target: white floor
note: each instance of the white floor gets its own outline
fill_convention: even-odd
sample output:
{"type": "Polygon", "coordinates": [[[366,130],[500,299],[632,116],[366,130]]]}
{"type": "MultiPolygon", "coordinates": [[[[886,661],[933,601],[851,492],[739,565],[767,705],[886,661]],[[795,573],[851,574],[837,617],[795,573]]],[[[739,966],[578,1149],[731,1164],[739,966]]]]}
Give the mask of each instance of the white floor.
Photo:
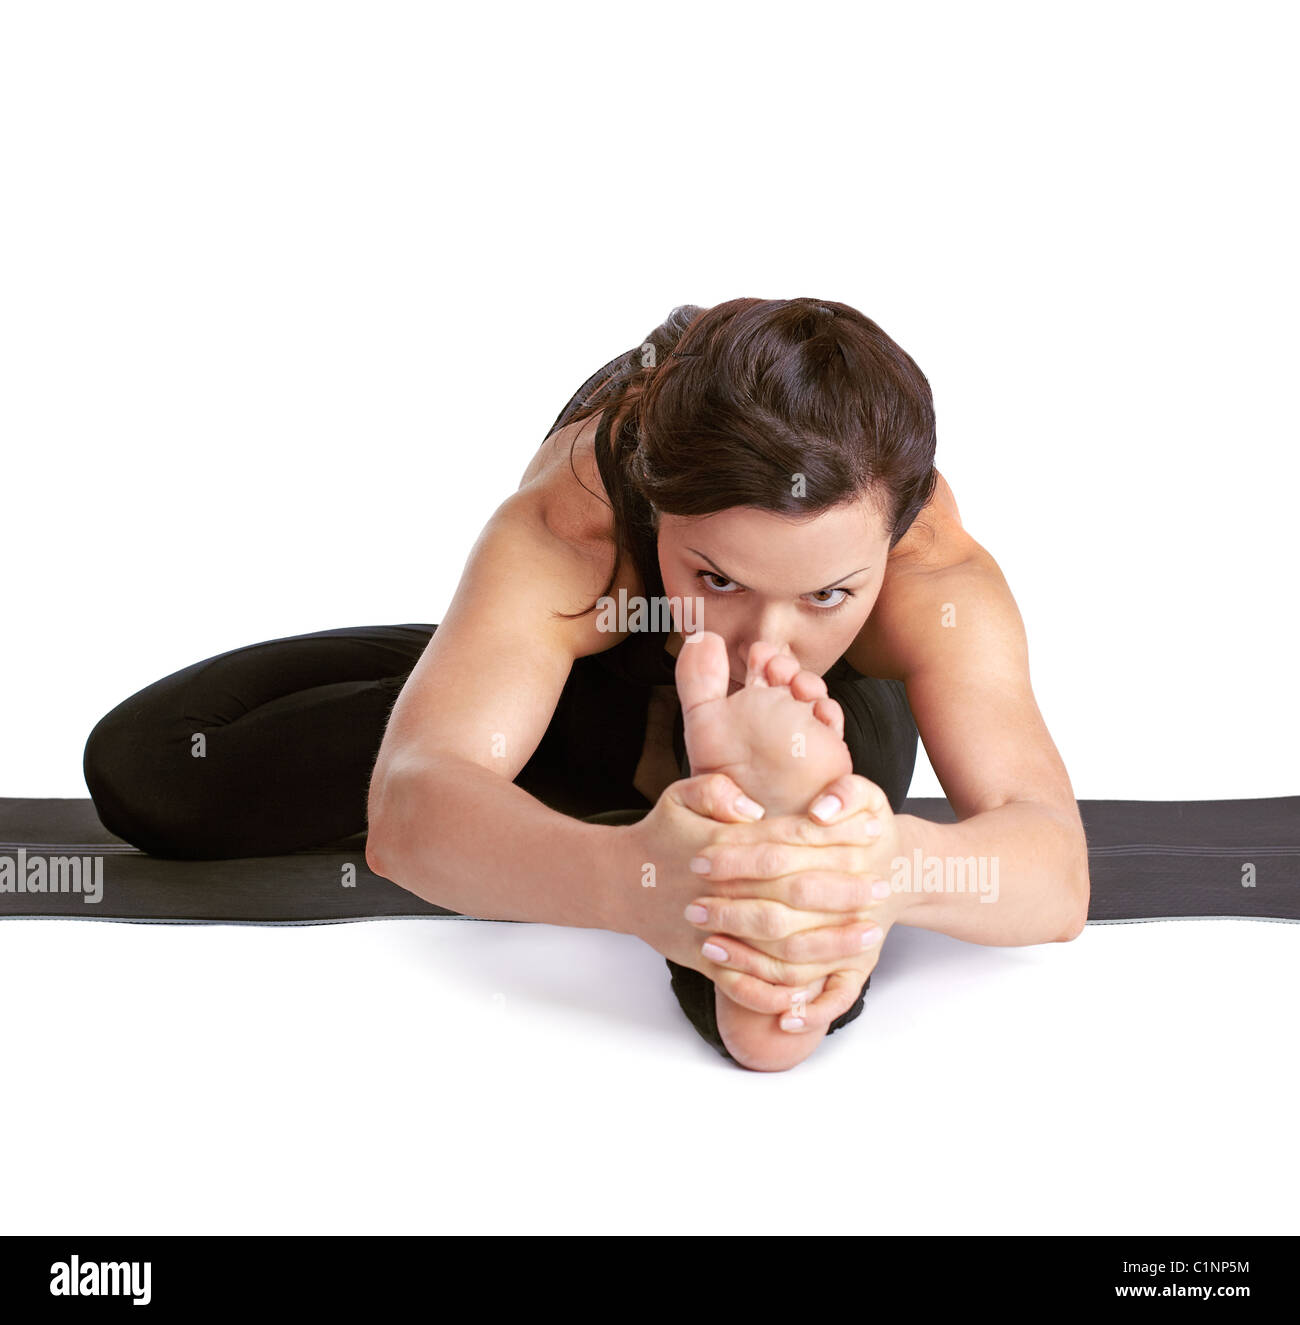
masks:
{"type": "Polygon", "coordinates": [[[119,1233],[1001,1233],[1296,1233],[1294,927],[1276,922],[1202,921],[1090,926],[1076,942],[1021,949],[983,948],[912,929],[892,933],[862,1015],[791,1073],[757,1074],[733,1067],[700,1040],[675,1004],[662,959],[636,940],[601,932],[453,920],[400,920],[289,928],[12,920],[0,925],[0,972],[4,972],[4,1095],[10,1117],[0,1235],[85,1230],[119,1233]]]}

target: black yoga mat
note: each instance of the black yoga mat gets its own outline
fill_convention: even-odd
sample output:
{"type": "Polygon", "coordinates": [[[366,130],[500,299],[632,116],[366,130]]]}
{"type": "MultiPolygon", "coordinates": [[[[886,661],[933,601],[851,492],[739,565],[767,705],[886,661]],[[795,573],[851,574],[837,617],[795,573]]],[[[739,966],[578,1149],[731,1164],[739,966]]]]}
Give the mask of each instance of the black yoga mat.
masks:
{"type": "MultiPolygon", "coordinates": [[[[366,868],[364,833],[321,847],[278,856],[212,861],[172,861],[144,854],[104,829],[89,799],[0,799],[0,918],[65,918],[172,923],[310,924],[402,917],[470,918],[428,903],[366,868]]],[[[1300,921],[1300,801],[1299,797],[1180,802],[1097,800],[1079,802],[1089,846],[1092,893],[1089,923],[1212,918],[1300,921]]],[[[945,799],[908,799],[902,812],[941,822],[955,818],[945,799]]]]}

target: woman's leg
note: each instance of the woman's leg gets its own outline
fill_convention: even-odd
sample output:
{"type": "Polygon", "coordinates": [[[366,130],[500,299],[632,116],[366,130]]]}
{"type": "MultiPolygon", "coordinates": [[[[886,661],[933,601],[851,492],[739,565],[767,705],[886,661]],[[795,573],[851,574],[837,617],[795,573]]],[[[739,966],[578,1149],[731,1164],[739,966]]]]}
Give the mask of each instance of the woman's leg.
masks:
{"type": "Polygon", "coordinates": [[[83,760],[84,776],[99,817],[109,830],[150,854],[181,859],[217,859],[278,854],[328,843],[364,830],[370,776],[393,703],[436,628],[415,624],[331,629],[250,645],[198,662],[156,682],[123,701],[101,719],[88,737],[83,760]]]}
{"type": "Polygon", "coordinates": [[[844,738],[852,757],[854,772],[877,784],[884,791],[894,813],[901,811],[912,781],[918,748],[919,735],[902,680],[867,678],[840,661],[825,676],[829,694],[840,704],[845,716],[844,738]]]}
{"type": "MultiPolygon", "coordinates": [[[[825,676],[830,696],[840,703],[845,719],[844,739],[852,755],[854,772],[878,784],[885,793],[896,814],[906,798],[914,769],[919,736],[902,682],[865,677],[839,662],[825,676]]],[[[736,1061],[726,1048],[717,1025],[715,983],[699,971],[667,960],[674,995],[696,1031],[724,1057],[736,1061]]],[[[868,976],[854,1005],[829,1024],[828,1036],[859,1017],[872,977],[868,976]]]]}

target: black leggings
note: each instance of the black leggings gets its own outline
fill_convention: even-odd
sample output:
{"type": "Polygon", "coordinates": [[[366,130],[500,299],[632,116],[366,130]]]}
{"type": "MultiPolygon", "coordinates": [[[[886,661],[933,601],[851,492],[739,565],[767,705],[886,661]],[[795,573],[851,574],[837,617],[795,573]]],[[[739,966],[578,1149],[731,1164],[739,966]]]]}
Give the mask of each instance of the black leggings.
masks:
{"type": "Polygon", "coordinates": [[[365,830],[369,781],[391,708],[434,631],[433,625],[412,624],[334,629],[247,645],[188,666],[129,697],[98,721],[85,747],[82,771],[103,826],[147,853],[175,859],[221,859],[281,854],[331,843],[365,830]]]}
{"type": "MultiPolygon", "coordinates": [[[[365,832],[369,781],[391,708],[437,626],[410,624],[333,629],[252,644],[193,664],[146,687],[103,716],[89,736],[82,761],[86,783],[103,826],[143,851],[163,857],[194,860],[274,855],[336,842],[365,832]]],[[[897,811],[907,793],[917,749],[917,734],[902,685],[831,670],[827,687],[845,710],[845,733],[856,771],[878,783],[897,811]]],[[[593,722],[556,719],[518,783],[549,803],[582,765],[593,722]]],[[[714,984],[699,971],[668,961],[672,988],[691,1024],[719,1053],[730,1059],[717,1027],[714,984]]],[[[631,823],[647,809],[588,802],[579,818],[631,823]]],[[[612,698],[608,691],[569,698],[569,690],[594,688],[599,671],[577,667],[564,704],[612,698]]],[[[634,725],[604,735],[638,752],[645,733],[634,725]]],[[[832,1032],[860,1015],[869,978],[854,1006],[831,1024],[832,1032]]]]}

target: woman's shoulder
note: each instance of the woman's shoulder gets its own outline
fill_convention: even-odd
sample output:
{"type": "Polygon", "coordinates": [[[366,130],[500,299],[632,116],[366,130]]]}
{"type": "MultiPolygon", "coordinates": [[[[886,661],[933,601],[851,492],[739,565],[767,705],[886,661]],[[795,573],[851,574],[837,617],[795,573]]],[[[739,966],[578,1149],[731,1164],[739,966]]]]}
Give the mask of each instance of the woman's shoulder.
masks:
{"type": "Polygon", "coordinates": [[[959,509],[951,488],[936,468],[936,485],[930,501],[915,518],[906,533],[890,551],[888,559],[888,572],[895,575],[905,573],[928,573],[947,568],[968,560],[976,544],[963,526],[959,509]]]}
{"type": "Polygon", "coordinates": [[[945,637],[950,605],[961,601],[964,612],[974,612],[1000,574],[990,554],[965,530],[952,489],[938,472],[934,496],[889,554],[882,586],[866,622],[843,657],[862,675],[906,680],[921,660],[931,653],[935,638],[945,637]]]}
{"type": "MultiPolygon", "coordinates": [[[[522,477],[518,490],[509,500],[510,505],[555,544],[567,549],[571,563],[596,586],[588,601],[606,585],[617,561],[617,573],[608,591],[617,602],[620,591],[633,598],[645,592],[635,559],[626,555],[616,559],[613,513],[595,457],[594,442],[601,418],[599,413],[554,431],[540,446],[522,477]]],[[[582,652],[596,652],[586,640],[582,652]]],[[[607,636],[596,642],[610,646],[607,636]]]]}
{"type": "Polygon", "coordinates": [[[601,412],[555,430],[545,439],[532,458],[519,483],[519,494],[533,503],[549,530],[568,543],[613,547],[613,526],[612,511],[595,457],[595,436],[601,420],[601,412]]]}

